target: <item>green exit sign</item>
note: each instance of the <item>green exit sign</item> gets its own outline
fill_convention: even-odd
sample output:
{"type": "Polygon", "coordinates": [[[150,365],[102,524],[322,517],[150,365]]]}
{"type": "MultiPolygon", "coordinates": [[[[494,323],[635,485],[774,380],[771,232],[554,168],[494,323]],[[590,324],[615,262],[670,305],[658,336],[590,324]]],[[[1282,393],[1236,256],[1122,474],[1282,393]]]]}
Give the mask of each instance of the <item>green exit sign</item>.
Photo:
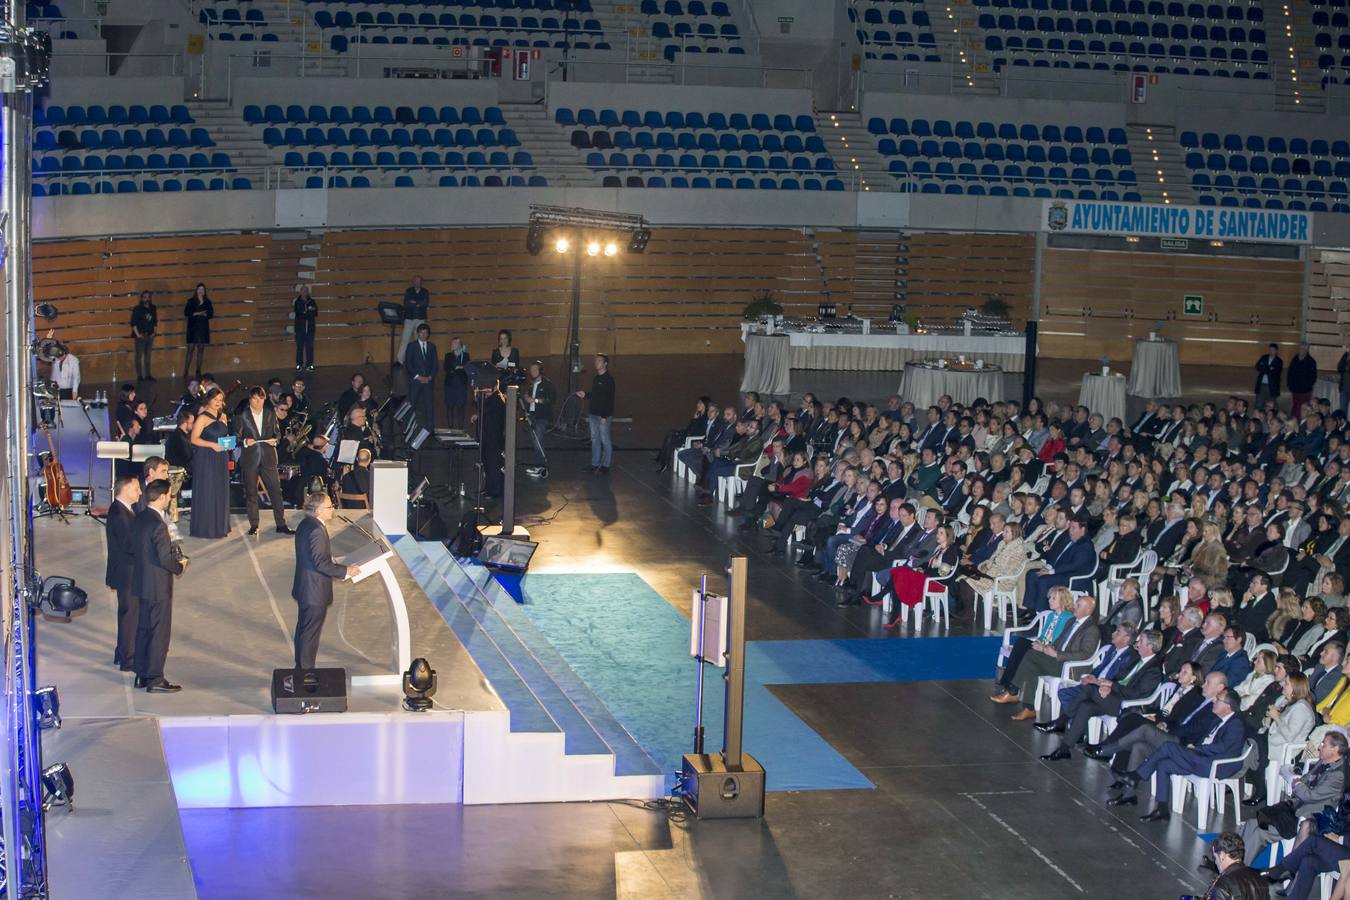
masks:
{"type": "Polygon", "coordinates": [[[1186,316],[1203,316],[1203,296],[1199,295],[1183,295],[1183,314],[1186,316]]]}

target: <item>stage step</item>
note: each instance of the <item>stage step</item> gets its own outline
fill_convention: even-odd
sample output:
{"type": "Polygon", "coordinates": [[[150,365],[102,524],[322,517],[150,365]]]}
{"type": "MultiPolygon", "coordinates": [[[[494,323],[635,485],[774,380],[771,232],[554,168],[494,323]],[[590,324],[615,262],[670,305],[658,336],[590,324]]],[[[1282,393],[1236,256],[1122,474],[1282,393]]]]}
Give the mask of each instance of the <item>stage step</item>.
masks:
{"type": "Polygon", "coordinates": [[[461,567],[486,595],[495,610],[545,669],[606,743],[615,756],[617,775],[646,775],[661,774],[660,768],[614,716],[606,705],[570,666],[517,602],[482,566],[471,564],[461,567]]]}

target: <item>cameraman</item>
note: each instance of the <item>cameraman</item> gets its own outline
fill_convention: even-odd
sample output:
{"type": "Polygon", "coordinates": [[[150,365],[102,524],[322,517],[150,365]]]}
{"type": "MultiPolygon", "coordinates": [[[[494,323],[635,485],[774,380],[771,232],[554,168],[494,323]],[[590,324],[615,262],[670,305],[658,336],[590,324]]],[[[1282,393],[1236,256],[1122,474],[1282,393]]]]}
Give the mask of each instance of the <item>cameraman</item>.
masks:
{"type": "Polygon", "coordinates": [[[544,446],[544,439],[553,416],[553,409],[556,398],[555,386],[543,375],[543,364],[539,361],[532,361],[527,369],[530,381],[525,397],[529,418],[530,429],[534,444],[534,465],[526,468],[526,474],[538,478],[547,478],[547,459],[544,446]]]}

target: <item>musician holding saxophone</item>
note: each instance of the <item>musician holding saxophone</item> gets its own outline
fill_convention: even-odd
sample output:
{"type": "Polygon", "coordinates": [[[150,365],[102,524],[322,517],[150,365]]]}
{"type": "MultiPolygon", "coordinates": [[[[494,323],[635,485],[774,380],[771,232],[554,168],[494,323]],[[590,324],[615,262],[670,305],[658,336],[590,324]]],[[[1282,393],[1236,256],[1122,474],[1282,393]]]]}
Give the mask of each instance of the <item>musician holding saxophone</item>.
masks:
{"type": "Polygon", "coordinates": [[[259,527],[259,478],[268,493],[278,534],[294,534],[285,522],[283,493],[281,487],[278,468],[277,448],[281,435],[275,413],[267,403],[267,393],[260,385],[250,388],[246,409],[235,419],[234,426],[241,450],[240,467],[250,527],[248,535],[256,535],[259,527]]]}

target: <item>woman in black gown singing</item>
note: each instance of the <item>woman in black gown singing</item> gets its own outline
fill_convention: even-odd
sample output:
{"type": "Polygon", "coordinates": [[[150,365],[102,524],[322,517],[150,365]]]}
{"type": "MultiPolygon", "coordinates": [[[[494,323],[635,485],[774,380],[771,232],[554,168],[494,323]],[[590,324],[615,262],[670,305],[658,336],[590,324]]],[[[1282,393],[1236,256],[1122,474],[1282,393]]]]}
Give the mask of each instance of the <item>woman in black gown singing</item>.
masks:
{"type": "Polygon", "coordinates": [[[220,538],[229,534],[229,486],[228,451],[218,441],[229,434],[227,417],[223,411],[226,399],[220,388],[212,388],[203,399],[200,411],[195,420],[191,432],[193,484],[192,510],[190,528],[190,536],[204,538],[220,538]]]}

